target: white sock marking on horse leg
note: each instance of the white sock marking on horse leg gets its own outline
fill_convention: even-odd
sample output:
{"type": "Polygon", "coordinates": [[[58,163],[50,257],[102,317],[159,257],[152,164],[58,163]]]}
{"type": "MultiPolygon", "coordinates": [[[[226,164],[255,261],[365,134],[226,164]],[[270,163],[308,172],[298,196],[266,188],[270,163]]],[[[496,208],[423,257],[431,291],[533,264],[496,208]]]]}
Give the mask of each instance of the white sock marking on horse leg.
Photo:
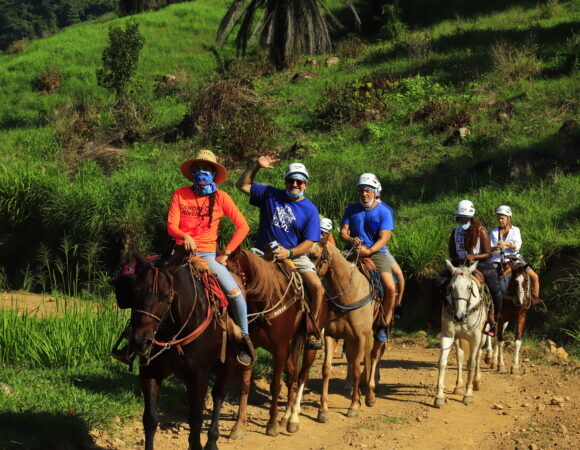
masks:
{"type": "Polygon", "coordinates": [[[459,339],[455,342],[457,353],[457,377],[455,386],[455,390],[460,389],[463,384],[463,370],[464,352],[461,344],[461,340],[459,339]]]}
{"type": "Polygon", "coordinates": [[[455,337],[448,337],[442,336],[441,341],[441,352],[439,362],[439,369],[437,385],[437,389],[436,398],[444,398],[444,384],[445,372],[449,353],[454,341],[455,337]]]}
{"type": "Polygon", "coordinates": [[[514,356],[512,366],[512,368],[519,368],[519,355],[521,347],[522,341],[516,338],[515,343],[514,356]]]}
{"type": "Polygon", "coordinates": [[[292,410],[292,414],[289,420],[290,423],[298,423],[299,421],[299,416],[301,409],[301,403],[305,384],[301,384],[296,395],[295,401],[292,410]]]}

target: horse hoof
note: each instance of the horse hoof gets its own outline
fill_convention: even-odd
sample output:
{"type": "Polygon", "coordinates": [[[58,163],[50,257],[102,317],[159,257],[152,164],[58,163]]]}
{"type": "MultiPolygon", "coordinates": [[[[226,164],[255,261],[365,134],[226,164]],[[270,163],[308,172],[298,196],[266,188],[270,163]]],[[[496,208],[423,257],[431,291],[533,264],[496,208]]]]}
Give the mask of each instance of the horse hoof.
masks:
{"type": "Polygon", "coordinates": [[[266,434],[267,435],[271,437],[275,437],[279,434],[277,426],[270,426],[270,425],[267,427],[266,434]]]}
{"type": "Polygon", "coordinates": [[[244,430],[236,429],[234,429],[230,434],[229,439],[234,440],[238,440],[243,438],[245,434],[244,430]]]}
{"type": "Polygon", "coordinates": [[[365,403],[367,407],[372,407],[375,405],[376,401],[375,395],[371,397],[366,397],[365,399],[365,403]]]}
{"type": "Polygon", "coordinates": [[[497,370],[498,366],[496,362],[492,362],[491,367],[492,370],[497,370]]]}
{"type": "Polygon", "coordinates": [[[281,420],[280,418],[279,425],[280,427],[285,428],[287,426],[288,422],[288,418],[284,417],[281,420]]]}
{"type": "Polygon", "coordinates": [[[510,371],[511,374],[514,375],[518,375],[520,372],[519,367],[512,367],[510,371]]]}
{"type": "Polygon", "coordinates": [[[296,433],[299,429],[299,423],[288,422],[286,429],[289,433],[296,433]]]}
{"type": "Polygon", "coordinates": [[[352,418],[356,418],[358,415],[358,410],[350,408],[347,413],[347,417],[352,418]]]}
{"type": "Polygon", "coordinates": [[[204,450],[218,450],[218,447],[216,443],[214,442],[209,442],[205,445],[204,450]]]}
{"type": "Polygon", "coordinates": [[[484,361],[485,364],[489,366],[492,362],[492,358],[488,356],[485,356],[483,361],[484,361]]]}
{"type": "Polygon", "coordinates": [[[475,391],[479,391],[481,387],[482,382],[480,381],[474,380],[473,383],[473,390],[475,391]]]}
{"type": "Polygon", "coordinates": [[[435,407],[440,408],[445,404],[445,398],[443,397],[437,397],[436,399],[435,397],[434,405],[435,407]]]}
{"type": "Polygon", "coordinates": [[[326,423],[329,422],[330,417],[328,412],[323,412],[319,411],[318,414],[318,419],[317,417],[318,422],[322,423],[326,423]]]}
{"type": "Polygon", "coordinates": [[[464,389],[459,388],[455,388],[453,392],[453,395],[460,395],[464,393],[463,390],[464,389]]]}
{"type": "Polygon", "coordinates": [[[473,403],[473,397],[471,396],[464,396],[462,401],[464,405],[469,405],[473,403]]]}

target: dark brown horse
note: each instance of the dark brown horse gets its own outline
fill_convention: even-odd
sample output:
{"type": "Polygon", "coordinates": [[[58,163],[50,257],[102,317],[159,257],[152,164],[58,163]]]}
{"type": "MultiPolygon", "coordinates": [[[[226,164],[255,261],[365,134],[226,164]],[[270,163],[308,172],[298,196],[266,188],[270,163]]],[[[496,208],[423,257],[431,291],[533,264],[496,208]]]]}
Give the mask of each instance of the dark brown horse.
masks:
{"type": "Polygon", "coordinates": [[[152,450],[158,422],[158,403],[162,381],[172,373],[186,384],[190,409],[188,418],[190,427],[189,449],[202,449],[200,438],[205,400],[211,371],[217,375],[212,389],[213,411],[206,449],[217,449],[219,415],[228,379],[235,369],[235,361],[229,351],[224,364],[219,360],[224,332],[217,319],[218,307],[211,302],[202,283],[193,276],[188,265],[183,265],[185,254],[182,246],[176,246],[172,256],[152,263],[136,252],[136,278],[133,288],[130,347],[141,358],[139,378],[145,402],[143,421],[145,436],[145,449],[152,450]]]}
{"type": "MultiPolygon", "coordinates": [[[[288,432],[298,432],[298,410],[289,409],[297,393],[294,388],[298,375],[299,356],[303,355],[302,368],[300,372],[301,379],[306,380],[317,350],[303,350],[306,332],[304,325],[306,303],[302,302],[301,278],[297,272],[279,269],[276,263],[267,261],[246,250],[234,253],[230,258],[230,270],[234,273],[239,273],[245,281],[251,339],[255,347],[263,347],[273,356],[273,372],[270,387],[271,398],[270,417],[265,434],[275,436],[279,433],[277,416],[282,373],[286,368],[288,392],[288,407],[280,425],[286,426],[288,432]],[[290,275],[292,282],[287,279],[290,275]]],[[[233,440],[243,438],[247,415],[247,403],[252,371],[251,367],[243,370],[241,396],[237,420],[230,436],[233,440]]],[[[319,316],[324,317],[324,310],[319,316]]]]}
{"type": "Polygon", "coordinates": [[[527,313],[533,303],[533,298],[531,290],[531,283],[529,275],[526,270],[527,264],[522,264],[513,268],[510,275],[507,291],[503,293],[503,300],[497,330],[497,341],[493,356],[492,368],[502,372],[506,369],[503,356],[503,351],[504,343],[503,334],[509,322],[515,322],[516,326],[515,344],[514,355],[510,372],[513,374],[519,373],[519,354],[527,317],[527,313]]]}

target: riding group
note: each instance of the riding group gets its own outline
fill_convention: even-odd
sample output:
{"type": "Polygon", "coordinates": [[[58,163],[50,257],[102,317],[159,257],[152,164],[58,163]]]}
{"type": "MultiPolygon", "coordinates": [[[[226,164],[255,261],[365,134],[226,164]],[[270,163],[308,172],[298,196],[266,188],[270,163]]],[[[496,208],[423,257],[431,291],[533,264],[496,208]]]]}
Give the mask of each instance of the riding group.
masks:
{"type": "MultiPolygon", "coordinates": [[[[219,414],[229,380],[241,365],[242,371],[241,394],[237,420],[229,437],[242,439],[247,418],[247,399],[257,347],[262,347],[272,355],[271,405],[266,434],[276,436],[281,425],[291,432],[298,431],[302,396],[316,352],[324,347],[323,383],[318,418],[321,423],[329,421],[328,390],[335,348],[339,339],[343,339],[352,391],[348,417],[357,417],[362,391],[367,407],[375,404],[375,386],[379,376],[378,366],[403,295],[404,280],[400,267],[386,248],[394,229],[394,211],[380,199],[381,185],[375,174],[363,173],[357,180],[359,199],[345,208],[338,235],[346,250],[340,251],[334,243],[331,220],[322,217],[314,204],[305,195],[311,177],[303,163],[289,164],[284,176],[284,190],[254,182],[259,169],[272,169],[279,160],[273,151],[254,160],[235,184],[240,191],[250,197],[250,204],[259,208],[259,222],[254,249],[247,250],[239,248],[251,228],[231,197],[218,187],[226,178],[226,171],[210,150],[200,150],[196,157],[181,164],[181,174],[193,184],[175,190],[169,206],[167,230],[176,243],[168,254],[158,257],[145,257],[135,250],[136,263],[127,266],[115,283],[118,305],[132,310],[129,322],[113,351],[113,357],[129,365],[139,355],[139,377],[145,403],[143,419],[146,449],[152,449],[158,421],[158,402],[162,380],[173,373],[185,383],[190,407],[190,449],[201,448],[200,433],[210,374],[214,374],[212,390],[213,410],[206,448],[217,448],[219,414]],[[234,223],[235,232],[223,250],[217,251],[219,223],[225,215],[234,223]],[[288,400],[283,418],[278,422],[278,402],[283,371],[287,374],[288,400]],[[119,348],[124,338],[130,342],[123,348],[119,348]]],[[[441,311],[442,347],[436,406],[444,404],[443,381],[448,352],[455,342],[460,362],[469,342],[468,379],[463,403],[469,403],[479,383],[479,358],[485,336],[497,333],[500,344],[494,356],[503,365],[501,335],[508,320],[518,319],[517,351],[525,322],[525,313],[532,303],[540,303],[538,277],[518,255],[522,242],[519,229],[511,224],[511,208],[502,205],[496,210],[499,226],[489,234],[476,218],[474,204],[462,199],[454,213],[458,224],[450,235],[448,269],[436,278],[432,316],[441,311]]],[[[463,384],[459,370],[456,391],[463,384]]]]}

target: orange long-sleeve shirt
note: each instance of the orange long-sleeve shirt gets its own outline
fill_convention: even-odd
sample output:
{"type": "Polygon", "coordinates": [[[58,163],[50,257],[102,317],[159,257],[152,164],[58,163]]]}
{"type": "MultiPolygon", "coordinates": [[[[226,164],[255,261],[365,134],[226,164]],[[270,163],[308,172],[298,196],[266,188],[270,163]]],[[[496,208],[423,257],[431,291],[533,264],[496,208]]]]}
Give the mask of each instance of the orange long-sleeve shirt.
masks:
{"type": "Polygon", "coordinates": [[[217,252],[217,240],[220,221],[223,216],[229,217],[237,229],[226,247],[228,251],[233,251],[238,247],[249,232],[249,227],[245,218],[229,195],[223,191],[217,190],[215,196],[215,202],[212,214],[213,218],[210,226],[209,207],[209,195],[200,196],[195,194],[189,185],[175,190],[169,208],[167,228],[169,235],[181,243],[185,234],[189,234],[195,241],[199,252],[217,252]]]}

